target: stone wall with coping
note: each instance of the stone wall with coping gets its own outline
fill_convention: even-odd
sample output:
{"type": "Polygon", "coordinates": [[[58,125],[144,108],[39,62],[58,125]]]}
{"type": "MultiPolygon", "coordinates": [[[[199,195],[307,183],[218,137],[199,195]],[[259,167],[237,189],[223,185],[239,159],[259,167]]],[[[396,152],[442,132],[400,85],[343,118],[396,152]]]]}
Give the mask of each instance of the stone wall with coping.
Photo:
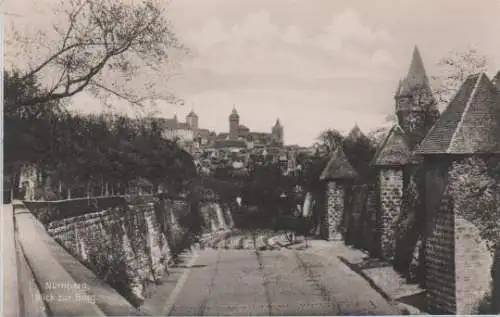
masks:
{"type": "Polygon", "coordinates": [[[47,227],[49,234],[72,254],[82,262],[94,266],[105,256],[104,252],[119,248],[126,256],[126,265],[135,285],[133,287],[134,294],[139,298],[144,298],[147,291],[147,285],[158,280],[166,269],[169,257],[169,248],[166,237],[161,231],[152,204],[134,206],[127,210],[111,208],[98,212],[83,215],[49,223],[47,227]]]}

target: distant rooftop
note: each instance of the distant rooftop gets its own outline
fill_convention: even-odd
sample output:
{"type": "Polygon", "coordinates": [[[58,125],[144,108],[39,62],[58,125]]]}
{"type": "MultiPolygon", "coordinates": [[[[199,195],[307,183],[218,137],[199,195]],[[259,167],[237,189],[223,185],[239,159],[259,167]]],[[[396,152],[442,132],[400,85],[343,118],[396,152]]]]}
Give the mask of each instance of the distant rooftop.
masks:
{"type": "Polygon", "coordinates": [[[246,142],[242,140],[216,140],[214,146],[214,147],[218,149],[225,148],[235,147],[240,148],[246,148],[246,142]]]}

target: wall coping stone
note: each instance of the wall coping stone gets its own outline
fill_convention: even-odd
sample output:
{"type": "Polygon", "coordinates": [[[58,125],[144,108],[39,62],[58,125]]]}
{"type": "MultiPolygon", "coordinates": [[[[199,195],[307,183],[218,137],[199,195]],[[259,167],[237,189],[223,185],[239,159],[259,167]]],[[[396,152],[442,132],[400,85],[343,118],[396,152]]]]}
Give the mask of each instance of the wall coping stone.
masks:
{"type": "Polygon", "coordinates": [[[2,210],[1,229],[3,233],[0,237],[1,241],[2,274],[3,278],[2,289],[3,296],[2,311],[2,315],[8,317],[20,316],[20,304],[19,284],[17,270],[18,265],[17,263],[16,248],[14,236],[14,221],[13,206],[4,204],[2,210]]]}

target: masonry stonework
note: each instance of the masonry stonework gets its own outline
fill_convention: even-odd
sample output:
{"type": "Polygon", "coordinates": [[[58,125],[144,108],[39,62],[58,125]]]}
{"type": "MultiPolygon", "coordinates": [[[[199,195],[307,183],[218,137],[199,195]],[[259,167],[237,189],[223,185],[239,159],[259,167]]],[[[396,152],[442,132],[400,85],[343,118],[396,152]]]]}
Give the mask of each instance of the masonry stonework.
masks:
{"type": "Polygon", "coordinates": [[[455,264],[454,248],[455,250],[453,202],[447,191],[443,196],[439,207],[434,215],[426,241],[426,245],[425,252],[427,297],[429,313],[439,313],[437,314],[449,313],[454,314],[456,310],[455,264]]]}
{"type": "Polygon", "coordinates": [[[385,258],[389,259],[393,257],[395,248],[395,222],[401,211],[402,200],[403,196],[403,170],[396,168],[382,168],[379,172],[379,184],[380,206],[378,223],[380,234],[381,255],[385,258]]]}
{"type": "Polygon", "coordinates": [[[161,233],[152,205],[136,206],[127,211],[111,208],[98,212],[51,222],[47,227],[49,233],[74,256],[84,263],[95,265],[104,257],[114,256],[110,254],[103,254],[104,250],[117,250],[124,253],[126,260],[126,266],[131,274],[136,285],[134,292],[138,298],[143,298],[146,291],[144,285],[149,282],[153,282],[160,278],[166,268],[169,255],[169,248],[165,236],[161,233]]]}
{"type": "Polygon", "coordinates": [[[472,223],[460,216],[455,212],[454,230],[455,234],[454,238],[455,242],[455,273],[456,295],[456,314],[465,315],[477,314],[480,303],[487,296],[491,294],[491,285],[492,281],[491,270],[493,263],[493,255],[488,249],[486,241],[481,236],[478,228],[472,223]]]}
{"type": "Polygon", "coordinates": [[[326,206],[326,213],[327,235],[325,238],[328,240],[336,239],[340,238],[340,233],[339,228],[344,210],[345,191],[342,185],[335,181],[331,181],[327,183],[327,192],[326,196],[327,201],[326,206]]]}

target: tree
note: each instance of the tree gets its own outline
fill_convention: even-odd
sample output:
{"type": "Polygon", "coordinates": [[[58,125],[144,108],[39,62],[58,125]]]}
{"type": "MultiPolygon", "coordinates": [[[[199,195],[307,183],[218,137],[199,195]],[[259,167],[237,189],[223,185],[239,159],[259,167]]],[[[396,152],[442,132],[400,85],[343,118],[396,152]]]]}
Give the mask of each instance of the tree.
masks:
{"type": "Polygon", "coordinates": [[[371,168],[370,164],[376,150],[370,139],[363,134],[356,138],[346,138],[344,142],[344,151],[346,156],[351,164],[357,171],[360,176],[361,181],[367,180],[371,175],[371,168]]]}
{"type": "MultiPolygon", "coordinates": [[[[178,101],[170,95],[153,94],[147,90],[148,96],[138,96],[135,92],[130,92],[121,80],[126,82],[139,77],[147,69],[162,73],[159,68],[169,61],[171,49],[183,49],[174,34],[166,17],[164,8],[150,0],[142,1],[86,0],[70,0],[61,2],[58,12],[66,17],[64,23],[53,26],[58,38],[57,43],[49,46],[42,60],[36,62],[21,72],[20,81],[26,83],[51,78],[53,82],[40,90],[38,94],[25,94],[19,97],[17,104],[23,106],[31,106],[70,97],[86,89],[100,96],[113,95],[138,105],[142,105],[149,99],[166,99],[170,101],[178,101]]],[[[17,33],[15,42],[32,45],[34,38],[24,39],[17,33]]],[[[142,86],[141,89],[146,90],[154,85],[150,83],[142,86]]]]}
{"type": "Polygon", "coordinates": [[[332,153],[336,150],[339,145],[341,145],[344,139],[340,132],[334,129],[329,129],[324,131],[320,134],[318,138],[319,144],[319,149],[327,154],[331,154],[332,153]]]}
{"type": "Polygon", "coordinates": [[[475,49],[470,49],[463,52],[450,52],[450,55],[442,58],[437,64],[439,69],[436,76],[431,76],[431,78],[434,82],[434,94],[438,103],[446,105],[450,102],[462,84],[470,75],[486,71],[487,67],[487,58],[483,55],[479,54],[475,49]]]}

